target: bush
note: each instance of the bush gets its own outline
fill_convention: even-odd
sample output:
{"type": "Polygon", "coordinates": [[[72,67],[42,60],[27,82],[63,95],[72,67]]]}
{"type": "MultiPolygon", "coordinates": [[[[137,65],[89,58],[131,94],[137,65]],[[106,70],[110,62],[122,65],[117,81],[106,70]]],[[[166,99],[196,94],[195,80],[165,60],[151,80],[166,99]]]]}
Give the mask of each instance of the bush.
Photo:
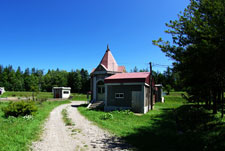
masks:
{"type": "Polygon", "coordinates": [[[104,120],[113,119],[113,115],[110,113],[106,113],[101,116],[100,117],[101,120],[104,120]]]}
{"type": "Polygon", "coordinates": [[[128,115],[132,115],[134,113],[132,111],[128,110],[124,110],[120,112],[123,114],[128,115]]]}
{"type": "Polygon", "coordinates": [[[130,110],[124,110],[118,111],[120,110],[116,110],[112,112],[118,114],[130,115],[135,114],[130,110]]]}
{"type": "Polygon", "coordinates": [[[16,117],[20,116],[33,115],[37,110],[37,108],[34,102],[30,101],[20,101],[18,102],[10,102],[8,106],[4,107],[2,110],[4,113],[5,117],[13,116],[16,117]]]}

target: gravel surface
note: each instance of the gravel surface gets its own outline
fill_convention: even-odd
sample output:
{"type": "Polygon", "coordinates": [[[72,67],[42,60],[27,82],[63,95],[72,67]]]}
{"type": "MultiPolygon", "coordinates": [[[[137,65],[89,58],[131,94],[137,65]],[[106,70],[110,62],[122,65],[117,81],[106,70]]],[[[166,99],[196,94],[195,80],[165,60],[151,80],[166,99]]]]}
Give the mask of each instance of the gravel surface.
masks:
{"type": "Polygon", "coordinates": [[[132,150],[130,145],[126,144],[121,140],[102,129],[101,129],[85,118],[81,115],[77,109],[78,106],[84,102],[81,101],[74,101],[70,104],[61,105],[53,110],[50,114],[49,118],[45,124],[43,135],[39,141],[33,143],[30,150],[39,151],[91,151],[114,150],[132,150]],[[73,120],[74,126],[65,126],[63,121],[61,112],[65,107],[69,113],[69,117],[73,120]]]}

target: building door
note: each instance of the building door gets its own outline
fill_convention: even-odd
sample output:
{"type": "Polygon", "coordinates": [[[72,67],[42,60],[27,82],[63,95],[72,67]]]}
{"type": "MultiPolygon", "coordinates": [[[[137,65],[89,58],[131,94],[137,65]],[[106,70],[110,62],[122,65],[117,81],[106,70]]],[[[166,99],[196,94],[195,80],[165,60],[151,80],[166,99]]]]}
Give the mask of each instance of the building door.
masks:
{"type": "Polygon", "coordinates": [[[104,101],[105,97],[105,89],[104,82],[103,81],[99,81],[97,84],[97,101],[104,101]]]}
{"type": "Polygon", "coordinates": [[[131,108],[132,106],[132,111],[137,112],[141,112],[141,91],[132,91],[132,101],[131,108]]]}

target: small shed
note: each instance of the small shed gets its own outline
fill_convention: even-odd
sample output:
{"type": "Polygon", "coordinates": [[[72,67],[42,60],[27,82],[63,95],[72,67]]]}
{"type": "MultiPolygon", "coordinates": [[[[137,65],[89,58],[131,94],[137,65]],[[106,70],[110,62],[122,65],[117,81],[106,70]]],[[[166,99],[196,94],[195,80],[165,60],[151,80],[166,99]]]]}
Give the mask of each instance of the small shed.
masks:
{"type": "Polygon", "coordinates": [[[4,87],[0,87],[0,95],[2,95],[5,91],[4,87]]]}
{"type": "Polygon", "coordinates": [[[52,91],[54,96],[54,98],[58,98],[67,99],[70,97],[70,93],[71,89],[70,87],[53,87],[52,91]]]}
{"type": "Polygon", "coordinates": [[[155,90],[156,94],[155,92],[156,96],[156,100],[155,98],[156,102],[160,102],[164,103],[163,91],[163,87],[162,84],[155,84],[155,90]]]}

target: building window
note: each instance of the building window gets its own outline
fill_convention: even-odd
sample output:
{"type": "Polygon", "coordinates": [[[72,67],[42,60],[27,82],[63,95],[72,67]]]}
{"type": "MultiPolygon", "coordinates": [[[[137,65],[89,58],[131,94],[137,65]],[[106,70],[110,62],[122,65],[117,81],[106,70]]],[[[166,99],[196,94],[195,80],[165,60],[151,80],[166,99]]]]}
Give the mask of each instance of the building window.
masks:
{"type": "Polygon", "coordinates": [[[124,97],[124,93],[115,93],[115,98],[118,99],[123,99],[124,97]]]}
{"type": "Polygon", "coordinates": [[[63,94],[69,94],[69,91],[64,91],[63,94]]]}
{"type": "Polygon", "coordinates": [[[105,93],[105,88],[103,87],[98,87],[98,93],[102,94],[105,93]]]}

